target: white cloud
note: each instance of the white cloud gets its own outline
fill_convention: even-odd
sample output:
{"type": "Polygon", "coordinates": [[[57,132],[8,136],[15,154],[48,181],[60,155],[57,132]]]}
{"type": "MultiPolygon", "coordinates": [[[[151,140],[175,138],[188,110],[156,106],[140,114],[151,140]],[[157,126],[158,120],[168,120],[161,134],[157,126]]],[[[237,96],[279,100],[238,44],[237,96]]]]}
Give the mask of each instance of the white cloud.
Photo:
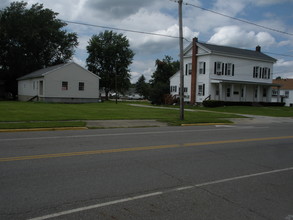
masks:
{"type": "Polygon", "coordinates": [[[288,2],[292,1],[291,2],[293,1],[291,0],[256,0],[258,1],[254,0],[251,0],[251,2],[259,6],[263,6],[277,4],[288,2]]]}
{"type": "Polygon", "coordinates": [[[283,78],[293,78],[293,61],[281,59],[280,58],[274,66],[274,78],[281,76],[283,78]]]}
{"type": "MultiPolygon", "coordinates": [[[[143,35],[142,37],[138,38],[131,38],[130,40],[131,44],[135,51],[137,51],[144,54],[157,53],[176,48],[178,48],[178,44],[179,28],[177,24],[174,24],[166,29],[160,30],[153,32],[154,34],[158,34],[172,36],[177,37],[175,38],[168,38],[160,36],[148,35],[143,35]]],[[[192,39],[193,37],[198,36],[198,33],[192,32],[188,27],[184,27],[183,30],[183,34],[184,38],[188,39],[192,39]]]]}
{"type": "Polygon", "coordinates": [[[138,79],[141,75],[144,75],[146,79],[146,82],[148,82],[151,78],[152,75],[155,70],[155,60],[134,60],[134,61],[131,66],[131,69],[135,69],[137,71],[132,71],[131,74],[131,81],[132,83],[136,83],[138,79]]]}
{"type": "Polygon", "coordinates": [[[274,37],[272,37],[269,33],[265,32],[261,32],[257,33],[253,31],[247,31],[237,26],[223,26],[225,27],[216,28],[215,31],[216,33],[210,38],[208,42],[213,44],[226,45],[238,47],[243,48],[250,48],[259,45],[265,48],[276,44],[274,37]]]}

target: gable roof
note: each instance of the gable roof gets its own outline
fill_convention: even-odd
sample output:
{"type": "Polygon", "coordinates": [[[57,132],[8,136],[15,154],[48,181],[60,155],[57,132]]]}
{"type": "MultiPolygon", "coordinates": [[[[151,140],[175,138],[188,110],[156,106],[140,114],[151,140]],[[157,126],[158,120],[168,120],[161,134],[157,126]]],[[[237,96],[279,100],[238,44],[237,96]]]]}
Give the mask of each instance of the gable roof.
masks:
{"type": "Polygon", "coordinates": [[[17,78],[17,80],[22,80],[36,78],[42,77],[48,73],[56,70],[60,68],[69,64],[70,63],[63,63],[65,64],[61,64],[53,66],[38,70],[28,74],[21,77],[17,78]]]}
{"type": "Polygon", "coordinates": [[[203,43],[198,43],[198,46],[201,46],[206,49],[211,53],[217,53],[227,55],[239,56],[244,57],[256,59],[265,60],[270,62],[274,62],[278,61],[276,59],[265,54],[261,52],[253,50],[243,49],[234,47],[226,46],[215,45],[211,44],[203,43]]]}
{"type": "Polygon", "coordinates": [[[293,79],[276,79],[272,81],[274,82],[273,83],[280,85],[281,85],[280,89],[283,90],[293,90],[293,79]]]}
{"type": "MultiPolygon", "coordinates": [[[[227,55],[240,57],[244,57],[252,59],[262,60],[270,62],[274,62],[278,61],[276,59],[265,54],[261,52],[259,52],[255,50],[251,50],[233,47],[228,46],[216,45],[212,44],[204,43],[197,42],[197,45],[201,48],[212,54],[227,55]]],[[[185,55],[192,47],[193,43],[191,43],[185,48],[184,53],[185,55]]]]}
{"type": "Polygon", "coordinates": [[[37,78],[43,77],[51,72],[55,71],[68,65],[74,64],[78,66],[88,72],[100,78],[96,75],[84,68],[74,62],[68,62],[70,63],[66,63],[53,66],[38,70],[28,74],[21,77],[17,78],[17,80],[23,80],[37,78]]]}

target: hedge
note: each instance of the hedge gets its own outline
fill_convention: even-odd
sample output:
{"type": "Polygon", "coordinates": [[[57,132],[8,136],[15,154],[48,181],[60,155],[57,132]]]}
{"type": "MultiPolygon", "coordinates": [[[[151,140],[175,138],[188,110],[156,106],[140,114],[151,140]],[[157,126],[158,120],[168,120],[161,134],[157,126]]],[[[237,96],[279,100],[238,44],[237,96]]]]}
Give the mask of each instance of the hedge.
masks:
{"type": "Polygon", "coordinates": [[[203,101],[203,103],[202,103],[204,107],[214,107],[231,106],[270,106],[281,107],[285,105],[285,103],[269,102],[237,102],[227,101],[209,100],[205,100],[207,101],[203,101]]]}

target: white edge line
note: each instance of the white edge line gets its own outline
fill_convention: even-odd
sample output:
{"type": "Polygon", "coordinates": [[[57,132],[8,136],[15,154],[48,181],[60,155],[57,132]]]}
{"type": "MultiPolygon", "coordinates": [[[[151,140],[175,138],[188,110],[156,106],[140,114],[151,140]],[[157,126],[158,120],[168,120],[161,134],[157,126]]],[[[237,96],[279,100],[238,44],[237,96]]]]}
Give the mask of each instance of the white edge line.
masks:
{"type": "Polygon", "coordinates": [[[42,220],[57,217],[64,215],[70,214],[87,210],[98,208],[102,207],[116,204],[126,202],[144,198],[156,196],[164,193],[162,192],[155,192],[153,193],[145,194],[137,196],[125,198],[124,199],[116,200],[98,204],[93,205],[74,209],[56,213],[43,216],[29,219],[30,220],[42,220]]]}
{"type": "Polygon", "coordinates": [[[293,166],[288,168],[278,169],[269,171],[252,174],[235,177],[223,179],[221,180],[211,181],[199,184],[171,189],[164,191],[145,194],[140,195],[112,201],[107,202],[78,208],[65,211],[51,214],[34,218],[28,219],[31,220],[42,220],[61,216],[92,209],[108,206],[125,202],[151,197],[160,195],[172,192],[186,190],[193,188],[201,187],[211,185],[227,182],[253,177],[282,172],[289,171],[293,170],[293,166]]]}

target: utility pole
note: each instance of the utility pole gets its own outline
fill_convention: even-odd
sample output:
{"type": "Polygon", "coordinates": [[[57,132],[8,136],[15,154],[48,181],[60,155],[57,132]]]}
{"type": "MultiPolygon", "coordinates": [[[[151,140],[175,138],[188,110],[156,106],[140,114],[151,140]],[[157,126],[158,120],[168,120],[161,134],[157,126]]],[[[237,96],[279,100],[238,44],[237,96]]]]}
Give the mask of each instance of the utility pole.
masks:
{"type": "Polygon", "coordinates": [[[182,25],[182,4],[183,0],[179,0],[178,2],[179,4],[179,8],[178,12],[179,16],[179,38],[180,56],[180,91],[179,89],[180,95],[180,120],[184,120],[184,74],[183,67],[184,69],[183,60],[183,30],[182,25]]]}

